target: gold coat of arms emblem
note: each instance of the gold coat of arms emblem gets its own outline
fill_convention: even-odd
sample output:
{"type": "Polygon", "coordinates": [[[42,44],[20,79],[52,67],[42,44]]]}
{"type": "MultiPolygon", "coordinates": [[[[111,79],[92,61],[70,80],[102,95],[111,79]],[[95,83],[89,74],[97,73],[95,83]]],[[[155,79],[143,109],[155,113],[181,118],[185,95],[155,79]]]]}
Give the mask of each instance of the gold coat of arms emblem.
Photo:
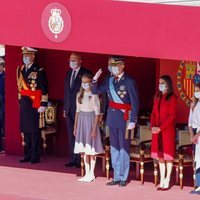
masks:
{"type": "Polygon", "coordinates": [[[189,106],[191,102],[193,96],[194,88],[194,84],[200,82],[200,66],[197,62],[187,61],[181,61],[181,63],[179,67],[178,66],[177,79],[177,88],[179,92],[181,99],[189,106]]]}
{"type": "Polygon", "coordinates": [[[62,11],[60,9],[54,8],[56,9],[51,9],[50,14],[51,12],[51,15],[49,19],[48,24],[50,30],[54,35],[55,33],[55,38],[58,38],[58,34],[62,32],[64,27],[64,23],[63,19],[61,15],[62,11]]]}

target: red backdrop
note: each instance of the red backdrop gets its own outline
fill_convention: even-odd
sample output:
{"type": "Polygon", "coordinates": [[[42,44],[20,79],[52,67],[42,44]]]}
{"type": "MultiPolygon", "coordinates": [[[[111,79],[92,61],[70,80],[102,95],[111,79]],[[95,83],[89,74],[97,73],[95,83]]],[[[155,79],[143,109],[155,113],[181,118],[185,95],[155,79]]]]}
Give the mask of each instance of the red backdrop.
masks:
{"type": "Polygon", "coordinates": [[[175,92],[179,98],[178,97],[177,112],[177,122],[180,123],[187,123],[188,120],[189,108],[184,101],[180,98],[177,88],[177,74],[178,68],[180,64],[180,61],[166,60],[160,60],[160,75],[166,74],[171,76],[174,85],[175,91],[175,92]]]}
{"type": "MultiPolygon", "coordinates": [[[[15,46],[29,46],[48,49],[55,49],[60,51],[46,50],[40,50],[38,57],[38,61],[42,67],[46,69],[50,87],[50,98],[57,99],[61,102],[59,110],[59,131],[57,136],[58,140],[57,145],[58,155],[67,155],[67,140],[65,132],[65,122],[62,116],[62,112],[63,86],[65,73],[68,68],[67,66],[69,53],[67,51],[91,52],[83,54],[84,64],[94,72],[100,67],[107,68],[107,56],[104,54],[118,54],[130,56],[140,56],[138,57],[128,57],[126,71],[137,80],[140,96],[141,108],[151,109],[152,104],[152,100],[156,83],[160,75],[164,74],[168,74],[172,76],[174,84],[176,84],[176,74],[179,61],[139,58],[140,57],[147,57],[167,59],[188,60],[200,60],[199,54],[200,50],[200,27],[198,26],[200,15],[200,7],[185,7],[148,4],[117,2],[109,0],[59,0],[68,10],[71,16],[72,22],[72,26],[71,31],[67,39],[61,43],[54,43],[47,39],[42,30],[41,25],[41,17],[44,7],[54,1],[44,0],[21,0],[15,1],[11,0],[1,1],[1,23],[0,30],[1,34],[0,43],[13,46],[7,46],[6,51],[6,151],[10,154],[20,154],[22,151],[19,132],[19,108],[17,99],[16,76],[16,66],[21,64],[21,53],[20,48],[15,46]]],[[[177,122],[187,122],[188,107],[179,99],[177,122]]]]}
{"type": "MultiPolygon", "coordinates": [[[[63,99],[64,87],[64,79],[66,72],[69,68],[68,63],[70,52],[64,51],[39,49],[37,60],[41,67],[45,68],[49,82],[49,98],[59,100],[58,120],[59,118],[59,129],[57,135],[57,147],[56,147],[58,155],[67,155],[67,139],[65,119],[63,119],[62,114],[63,99]]],[[[16,154],[18,155],[22,153],[21,140],[19,129],[19,107],[17,97],[16,74],[16,67],[22,63],[22,57],[20,47],[6,46],[6,152],[9,154],[16,154]]],[[[126,72],[135,78],[138,86],[140,99],[140,109],[151,109],[155,87],[156,75],[156,60],[154,59],[144,58],[126,57],[126,72]]],[[[95,72],[99,67],[103,68],[105,74],[108,72],[107,67],[107,61],[108,57],[107,55],[99,54],[82,53],[83,59],[83,65],[95,72]]]]}
{"type": "Polygon", "coordinates": [[[47,39],[42,30],[41,25],[41,18],[43,10],[50,3],[54,0],[19,0],[15,1],[11,0],[1,1],[1,21],[0,32],[1,34],[0,43],[21,46],[25,45],[30,46],[53,49],[70,50],[74,50],[84,52],[89,52],[109,54],[120,54],[132,56],[148,57],[169,59],[186,60],[200,60],[200,39],[199,41],[200,29],[199,23],[200,15],[200,7],[175,6],[152,4],[137,3],[119,2],[108,0],[59,0],[67,9],[70,14],[72,22],[72,27],[68,37],[63,43],[54,43],[47,39]]]}

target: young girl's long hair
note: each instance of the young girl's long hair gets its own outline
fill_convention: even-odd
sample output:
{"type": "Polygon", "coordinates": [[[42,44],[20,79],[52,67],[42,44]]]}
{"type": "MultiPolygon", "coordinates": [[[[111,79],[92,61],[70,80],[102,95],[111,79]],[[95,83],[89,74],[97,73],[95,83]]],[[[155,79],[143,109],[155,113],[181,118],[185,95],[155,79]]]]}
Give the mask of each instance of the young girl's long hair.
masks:
{"type": "MultiPolygon", "coordinates": [[[[167,94],[165,99],[168,100],[169,100],[172,95],[174,95],[173,84],[170,76],[166,75],[163,75],[159,78],[162,79],[166,82],[168,89],[167,94]]],[[[158,91],[156,95],[156,98],[159,98],[162,94],[162,92],[158,91]]]]}
{"type": "MultiPolygon", "coordinates": [[[[84,90],[81,86],[79,92],[78,101],[81,105],[82,104],[82,100],[84,95],[85,88],[84,90]]],[[[82,75],[82,79],[84,77],[89,79],[91,82],[93,77],[92,74],[88,73],[87,73],[86,73],[82,75]]]]}
{"type": "MultiPolygon", "coordinates": [[[[192,109],[193,111],[196,105],[199,100],[199,99],[194,96],[193,96],[191,104],[191,106],[192,109]]],[[[198,87],[200,90],[200,81],[199,83],[195,83],[194,87],[198,87]]]]}

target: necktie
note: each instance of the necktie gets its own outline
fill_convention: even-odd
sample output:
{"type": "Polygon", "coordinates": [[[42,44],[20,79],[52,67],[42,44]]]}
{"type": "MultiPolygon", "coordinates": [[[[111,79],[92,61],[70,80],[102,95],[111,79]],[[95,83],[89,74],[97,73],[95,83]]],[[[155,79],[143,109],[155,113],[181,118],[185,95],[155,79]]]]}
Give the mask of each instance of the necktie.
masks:
{"type": "Polygon", "coordinates": [[[75,79],[76,71],[74,70],[73,69],[71,80],[71,87],[72,89],[75,79]]]}
{"type": "Polygon", "coordinates": [[[118,82],[119,77],[117,76],[115,76],[114,79],[114,85],[116,86],[118,82]]]}

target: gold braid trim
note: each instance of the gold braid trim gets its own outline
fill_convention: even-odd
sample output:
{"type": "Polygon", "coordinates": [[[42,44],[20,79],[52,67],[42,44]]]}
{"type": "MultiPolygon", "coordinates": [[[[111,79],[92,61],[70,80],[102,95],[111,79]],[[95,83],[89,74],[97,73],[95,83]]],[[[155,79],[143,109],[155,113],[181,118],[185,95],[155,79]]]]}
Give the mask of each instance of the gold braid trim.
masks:
{"type": "Polygon", "coordinates": [[[22,69],[23,71],[24,65],[20,66],[18,66],[17,69],[17,75],[16,73],[17,77],[17,81],[18,91],[20,93],[23,86],[22,79],[23,81],[23,77],[21,71],[22,69]]]}

